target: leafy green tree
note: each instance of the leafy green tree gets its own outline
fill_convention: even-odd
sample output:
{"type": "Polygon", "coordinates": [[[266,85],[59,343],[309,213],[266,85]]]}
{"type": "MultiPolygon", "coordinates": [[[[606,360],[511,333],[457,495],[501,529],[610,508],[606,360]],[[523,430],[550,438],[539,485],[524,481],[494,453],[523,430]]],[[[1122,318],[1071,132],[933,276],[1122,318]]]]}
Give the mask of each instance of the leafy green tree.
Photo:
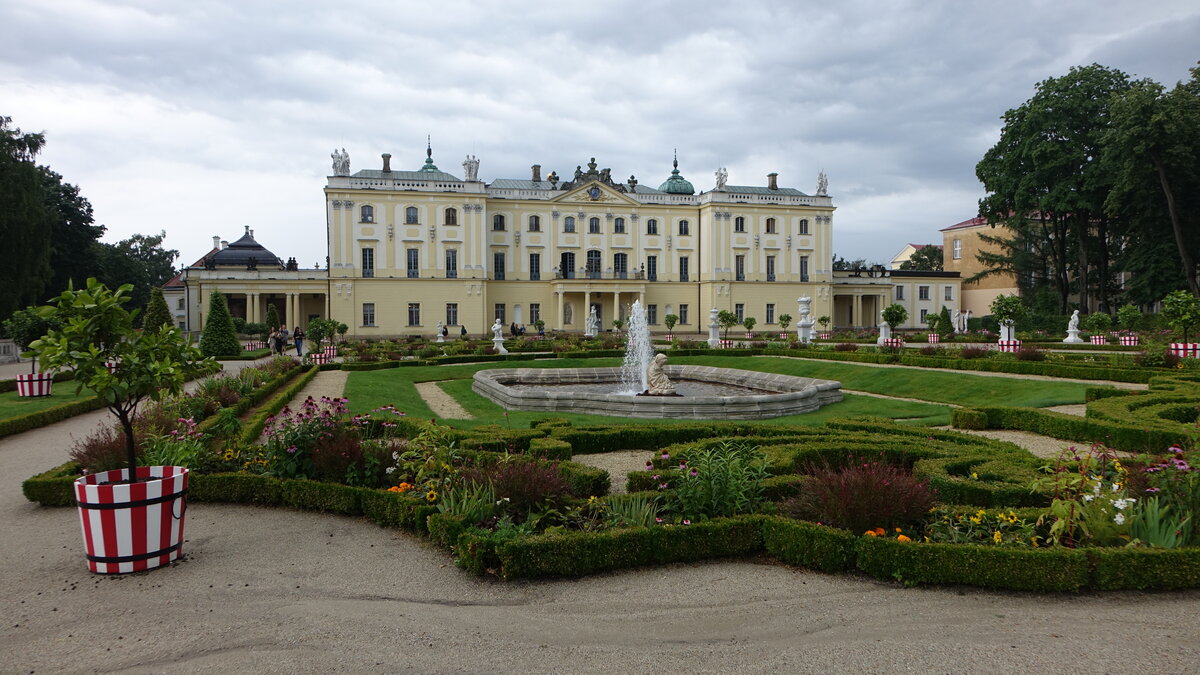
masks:
{"type": "Polygon", "coordinates": [[[237,338],[224,296],[218,291],[213,291],[210,297],[209,312],[200,340],[200,350],[206,356],[214,357],[225,356],[236,356],[242,352],[242,348],[237,338]]]}
{"type": "Polygon", "coordinates": [[[1091,334],[1106,334],[1111,328],[1113,323],[1112,318],[1109,314],[1102,312],[1095,312],[1086,316],[1083,321],[1084,328],[1091,334]]]}
{"type": "Polygon", "coordinates": [[[667,329],[668,333],[670,333],[678,322],[679,318],[676,314],[668,314],[664,316],[664,323],[667,329]]]}
{"type": "Polygon", "coordinates": [[[1190,328],[1200,322],[1200,299],[1184,290],[1177,290],[1164,297],[1162,301],[1162,315],[1169,325],[1182,333],[1182,339],[1184,343],[1188,342],[1188,332],[1190,328]]]}
{"type": "Polygon", "coordinates": [[[132,308],[141,309],[147,306],[152,288],[160,287],[176,273],[173,264],[179,255],[178,251],[165,249],[162,245],[165,238],[165,231],[155,235],[136,234],[116,244],[98,243],[97,249],[101,270],[99,279],[111,288],[121,284],[131,284],[133,288],[130,303],[132,308]]]}
{"type": "Polygon", "coordinates": [[[1131,304],[1127,304],[1119,308],[1117,312],[1117,318],[1118,324],[1123,330],[1130,331],[1135,331],[1140,328],[1142,319],[1142,313],[1137,307],[1131,304]]]}
{"type": "Polygon", "coordinates": [[[26,134],[11,125],[11,117],[0,117],[0,242],[0,314],[0,318],[7,318],[18,308],[41,302],[52,272],[49,262],[53,214],[47,203],[45,188],[40,170],[33,161],[45,144],[44,134],[26,134]]]}
{"type": "Polygon", "coordinates": [[[821,327],[823,331],[827,329],[831,322],[831,317],[827,315],[822,315],[815,320],[821,327]]]}
{"type": "Polygon", "coordinates": [[[747,332],[752,332],[753,328],[757,323],[755,317],[745,317],[742,322],[742,324],[745,328],[747,332]]]}
{"type": "Polygon", "coordinates": [[[101,225],[95,225],[92,206],[88,200],[82,196],[78,187],[65,182],[61,175],[44,166],[39,168],[48,206],[52,215],[52,236],[49,257],[52,273],[47,287],[56,293],[68,288],[84,288],[87,278],[101,274],[98,243],[106,228],[101,225]]]}
{"type": "Polygon", "coordinates": [[[884,322],[888,324],[893,331],[908,319],[908,312],[905,307],[896,303],[894,303],[882,309],[881,316],[884,322]]]}
{"type": "Polygon", "coordinates": [[[999,295],[993,301],[990,306],[993,318],[1001,324],[1005,324],[1019,320],[1027,314],[1027,309],[1019,296],[1015,295],[999,295]]]}
{"type": "Polygon", "coordinates": [[[280,321],[277,309],[273,302],[269,302],[268,307],[266,321],[268,331],[277,330],[280,325],[280,321]]]}
{"type": "Polygon", "coordinates": [[[780,326],[782,331],[786,332],[793,318],[790,314],[785,313],[778,316],[778,322],[780,326]]]}
{"type": "MultiPolygon", "coordinates": [[[[60,326],[59,320],[45,316],[36,308],[29,307],[13,313],[12,317],[3,322],[4,334],[14,341],[23,353],[28,350],[31,344],[45,335],[51,330],[60,326]]],[[[31,373],[36,373],[36,357],[31,362],[31,373]]]]}
{"type": "Polygon", "coordinates": [[[143,315],[142,327],[145,329],[153,329],[165,325],[174,325],[174,321],[163,295],[161,288],[155,287],[151,289],[150,300],[146,311],[143,315]]]}
{"type": "Polygon", "coordinates": [[[942,271],[944,268],[943,255],[943,251],[941,247],[934,245],[927,245],[918,249],[911,255],[909,259],[900,264],[899,269],[904,270],[942,271]]]}
{"type": "Polygon", "coordinates": [[[62,325],[31,345],[31,349],[47,368],[73,372],[78,392],[85,388],[95,392],[117,419],[125,434],[128,467],[132,478],[137,461],[133,421],[139,404],[145,400],[158,400],[167,395],[180,393],[185,381],[214,367],[215,363],[204,360],[198,349],[188,344],[176,327],[164,326],[156,330],[136,331],[133,326],[137,311],[129,312],[123,305],[129,302],[130,286],[125,284],[113,291],[91,277],[83,290],[66,290],[56,298],[54,305],[38,309],[49,320],[59,319],[62,325]],[[116,367],[110,370],[109,363],[115,363],[116,367]]]}
{"type": "Polygon", "coordinates": [[[724,332],[724,339],[728,341],[728,330],[739,324],[737,317],[734,313],[727,310],[723,310],[718,313],[717,320],[718,326],[722,328],[724,332]]]}

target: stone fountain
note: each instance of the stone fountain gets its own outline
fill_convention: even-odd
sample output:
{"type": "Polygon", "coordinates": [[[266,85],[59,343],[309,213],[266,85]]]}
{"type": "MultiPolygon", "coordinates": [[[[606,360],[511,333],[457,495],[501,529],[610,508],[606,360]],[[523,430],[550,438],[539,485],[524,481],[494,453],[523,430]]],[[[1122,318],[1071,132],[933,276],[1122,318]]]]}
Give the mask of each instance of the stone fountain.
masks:
{"type": "Polygon", "coordinates": [[[621,367],[595,368],[531,368],[483,370],[474,374],[473,391],[510,410],[565,412],[641,418],[725,419],[762,419],[810,412],[843,399],[839,382],[728,368],[665,365],[665,355],[654,353],[644,309],[638,301],[630,310],[625,359],[621,367]],[[646,377],[652,361],[657,361],[656,385],[652,388],[646,377]],[[676,395],[672,395],[662,386],[665,378],[667,387],[674,387],[676,395]]]}

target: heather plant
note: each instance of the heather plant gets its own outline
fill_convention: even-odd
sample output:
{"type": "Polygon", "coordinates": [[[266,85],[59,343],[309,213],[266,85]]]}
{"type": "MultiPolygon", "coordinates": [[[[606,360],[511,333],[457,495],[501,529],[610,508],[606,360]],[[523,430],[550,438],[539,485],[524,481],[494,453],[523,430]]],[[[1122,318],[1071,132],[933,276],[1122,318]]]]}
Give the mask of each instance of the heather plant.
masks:
{"type": "MultiPolygon", "coordinates": [[[[84,438],[74,439],[69,454],[71,460],[77,463],[85,473],[95,473],[123,468],[127,465],[126,438],[123,430],[114,425],[101,425],[84,438]]],[[[135,443],[135,455],[140,457],[140,435],[139,442],[135,443]]]]}
{"type": "Polygon", "coordinates": [[[926,481],[916,478],[908,470],[879,459],[870,460],[854,458],[844,467],[833,467],[827,464],[810,464],[802,471],[811,477],[804,484],[800,495],[785,503],[782,510],[796,517],[819,522],[859,533],[879,527],[890,529],[912,525],[921,521],[934,505],[934,495],[926,481]]]}
{"type": "Polygon", "coordinates": [[[978,347],[964,347],[959,352],[960,358],[967,359],[987,358],[992,354],[990,349],[978,347]]]}
{"type": "Polygon", "coordinates": [[[1022,361],[1032,361],[1036,362],[1045,360],[1046,356],[1044,351],[1035,347],[1029,346],[1022,346],[1015,354],[1016,359],[1022,361]]]}
{"type": "Polygon", "coordinates": [[[858,350],[859,345],[855,343],[839,343],[834,345],[833,349],[837,352],[853,352],[858,350]]]}
{"type": "Polygon", "coordinates": [[[762,501],[762,481],[767,475],[765,458],[757,447],[738,441],[725,441],[711,448],[686,452],[687,461],[681,461],[679,468],[680,474],[668,503],[671,511],[682,518],[692,518],[731,516],[754,511],[762,501]]]}

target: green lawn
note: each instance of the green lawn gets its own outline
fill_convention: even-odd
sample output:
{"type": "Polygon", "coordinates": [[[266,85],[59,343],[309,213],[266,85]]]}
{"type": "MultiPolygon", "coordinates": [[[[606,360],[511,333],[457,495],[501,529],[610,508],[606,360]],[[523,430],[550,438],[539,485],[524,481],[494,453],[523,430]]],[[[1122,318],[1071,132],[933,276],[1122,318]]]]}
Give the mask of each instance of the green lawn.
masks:
{"type": "Polygon", "coordinates": [[[15,391],[0,394],[0,420],[8,419],[35,412],[74,401],[93,396],[91,392],[85,389],[79,395],[75,394],[75,382],[60,382],[54,384],[52,396],[46,397],[19,397],[15,391]]]}

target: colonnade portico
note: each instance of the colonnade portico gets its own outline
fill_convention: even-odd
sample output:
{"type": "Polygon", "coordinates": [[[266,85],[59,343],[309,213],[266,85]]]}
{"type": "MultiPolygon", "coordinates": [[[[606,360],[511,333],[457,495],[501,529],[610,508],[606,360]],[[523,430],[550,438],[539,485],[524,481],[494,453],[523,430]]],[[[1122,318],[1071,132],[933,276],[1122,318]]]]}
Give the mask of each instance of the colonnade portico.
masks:
{"type": "Polygon", "coordinates": [[[594,286],[582,288],[577,284],[560,283],[555,285],[555,316],[553,321],[547,321],[548,325],[557,330],[567,330],[580,331],[584,330],[588,314],[592,305],[597,303],[601,308],[601,331],[615,318],[622,315],[623,304],[632,305],[636,300],[645,305],[645,284],[631,284],[617,289],[608,285],[594,286]],[[565,312],[568,305],[572,307],[571,321],[567,324],[565,312]],[[611,306],[611,314],[606,313],[604,308],[611,306]]]}

